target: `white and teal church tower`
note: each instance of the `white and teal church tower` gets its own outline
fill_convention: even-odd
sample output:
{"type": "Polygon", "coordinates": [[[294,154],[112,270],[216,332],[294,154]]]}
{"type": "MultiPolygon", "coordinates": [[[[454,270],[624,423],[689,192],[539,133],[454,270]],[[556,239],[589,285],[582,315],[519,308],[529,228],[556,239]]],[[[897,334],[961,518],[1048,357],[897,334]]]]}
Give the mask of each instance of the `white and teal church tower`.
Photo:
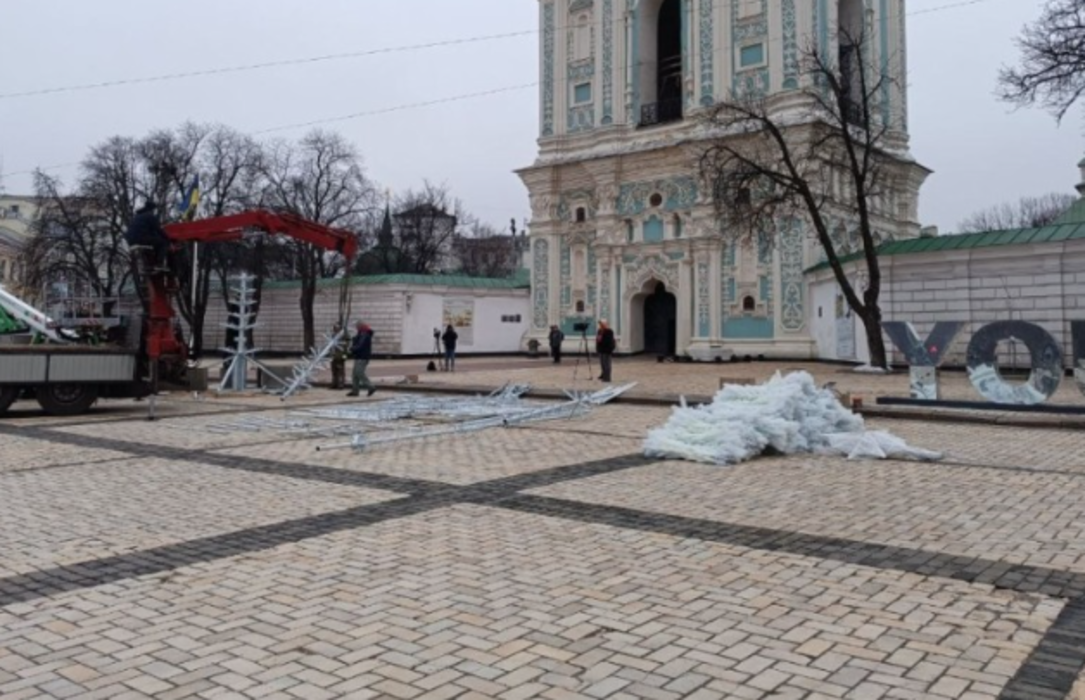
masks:
{"type": "MultiPolygon", "coordinates": [[[[801,107],[805,77],[800,70],[801,53],[813,42],[832,51],[846,52],[838,27],[863,24],[879,69],[895,79],[883,96],[891,143],[904,163],[875,205],[878,235],[895,239],[918,236],[918,191],[928,172],[908,156],[904,0],[540,0],[540,136],[537,162],[518,172],[529,191],[532,213],[530,240],[533,308],[529,338],[544,343],[551,324],[561,326],[572,345],[575,323],[608,319],[623,353],[677,354],[705,361],[739,355],[798,358],[815,356],[804,270],[819,262],[819,246],[802,228],[757,242],[737,243],[723,233],[698,177],[697,160],[704,147],[705,127],[698,117],[730,91],[761,91],[775,110],[801,107]]],[[[841,207],[834,219],[835,235],[846,241],[852,228],[848,211],[841,207]]]]}

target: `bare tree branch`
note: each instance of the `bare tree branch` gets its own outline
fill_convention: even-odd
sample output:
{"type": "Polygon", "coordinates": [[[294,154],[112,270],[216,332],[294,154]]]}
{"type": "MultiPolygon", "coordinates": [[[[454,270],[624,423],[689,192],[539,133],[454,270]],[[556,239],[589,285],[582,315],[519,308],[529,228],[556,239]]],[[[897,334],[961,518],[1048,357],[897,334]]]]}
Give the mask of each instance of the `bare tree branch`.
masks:
{"type": "Polygon", "coordinates": [[[958,224],[958,232],[964,233],[1041,227],[1052,223],[1074,204],[1077,198],[1070,194],[1054,192],[1036,197],[1023,197],[1016,204],[1004,203],[975,212],[958,224]]]}
{"type": "Polygon", "coordinates": [[[1026,26],[1017,43],[1021,51],[1020,65],[1013,68],[1002,68],[999,79],[1002,99],[1022,106],[1040,104],[1051,112],[1060,122],[1070,109],[1085,93],[1085,0],[1048,0],[1039,18],[1034,24],[1026,26]]]}
{"type": "MultiPolygon", "coordinates": [[[[355,232],[362,239],[366,231],[366,216],[376,210],[376,189],[365,175],[360,156],[354,146],[337,134],[318,130],[306,135],[297,145],[280,142],[272,145],[263,164],[264,187],[263,198],[266,205],[287,211],[319,223],[355,232]]],[[[336,253],[329,253],[306,242],[294,241],[289,244],[293,251],[293,275],[302,282],[301,307],[305,348],[315,345],[314,306],[318,280],[348,272],[348,262],[336,253]]]]}

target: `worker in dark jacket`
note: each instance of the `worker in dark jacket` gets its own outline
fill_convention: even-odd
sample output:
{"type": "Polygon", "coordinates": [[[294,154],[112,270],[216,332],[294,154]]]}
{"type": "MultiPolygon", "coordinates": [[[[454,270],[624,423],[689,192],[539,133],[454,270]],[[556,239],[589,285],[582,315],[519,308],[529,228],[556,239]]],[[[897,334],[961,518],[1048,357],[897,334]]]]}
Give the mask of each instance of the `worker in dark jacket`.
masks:
{"type": "Polygon", "coordinates": [[[599,358],[601,370],[600,380],[604,382],[611,382],[612,359],[612,355],[616,347],[614,332],[610,329],[606,320],[601,319],[598,324],[598,330],[596,338],[596,351],[599,358]]]}
{"type": "Polygon", "coordinates": [[[557,325],[552,325],[549,334],[549,345],[554,364],[561,363],[562,345],[565,337],[563,333],[557,325]]]}
{"type": "Polygon", "coordinates": [[[125,240],[129,246],[145,246],[153,249],[155,257],[154,264],[157,269],[162,270],[167,269],[167,256],[169,248],[169,240],[164,231],[157,213],[157,208],[154,202],[149,201],[134,213],[136,214],[131,220],[125,235],[125,240]]]}
{"type": "Polygon", "coordinates": [[[441,337],[444,348],[444,367],[445,371],[454,371],[456,347],[457,349],[458,334],[452,325],[448,324],[445,331],[441,337]]]}
{"type": "Polygon", "coordinates": [[[362,387],[367,388],[367,396],[371,396],[376,392],[376,388],[366,374],[366,370],[372,356],[373,331],[369,326],[359,321],[356,325],[356,333],[351,344],[350,353],[353,359],[352,390],[346,395],[354,397],[358,396],[362,387]]]}

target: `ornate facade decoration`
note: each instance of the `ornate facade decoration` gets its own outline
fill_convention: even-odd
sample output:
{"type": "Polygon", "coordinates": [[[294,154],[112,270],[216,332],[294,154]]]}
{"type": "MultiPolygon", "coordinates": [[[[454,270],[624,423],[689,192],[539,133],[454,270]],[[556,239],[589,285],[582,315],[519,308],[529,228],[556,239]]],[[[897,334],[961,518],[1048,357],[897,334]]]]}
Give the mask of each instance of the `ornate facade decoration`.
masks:
{"type": "Polygon", "coordinates": [[[783,55],[783,81],[782,85],[785,90],[793,90],[799,88],[799,50],[797,42],[797,28],[795,0],[782,0],[783,55]]]}
{"type": "Polygon", "coordinates": [[[720,251],[720,287],[719,292],[721,301],[720,308],[720,329],[725,328],[728,307],[733,304],[735,295],[733,269],[734,250],[732,245],[725,244],[720,251]]]}
{"type": "Polygon", "coordinates": [[[611,296],[611,267],[608,261],[604,261],[600,268],[599,279],[599,295],[597,313],[597,318],[612,319],[610,302],[611,296]]]}
{"type": "Polygon", "coordinates": [[[542,5],[543,19],[543,28],[542,39],[543,43],[542,88],[542,103],[543,107],[542,122],[542,136],[550,136],[554,135],[554,91],[555,73],[554,69],[555,61],[555,10],[553,2],[547,2],[542,5]]]}
{"type": "Polygon", "coordinates": [[[560,260],[559,264],[560,284],[560,310],[562,315],[567,315],[572,304],[571,273],[571,247],[567,239],[563,238],[560,242],[560,260]]]}
{"type": "Polygon", "coordinates": [[[594,104],[588,104],[570,107],[568,111],[567,120],[567,129],[569,133],[574,133],[591,130],[595,127],[594,119],[595,115],[595,109],[594,104]]]}
{"type": "Polygon", "coordinates": [[[732,88],[737,95],[748,96],[764,96],[770,92],[771,73],[767,64],[769,54],[768,37],[767,0],[760,0],[759,13],[750,18],[740,19],[738,2],[731,2],[731,33],[733,50],[737,52],[744,45],[761,42],[765,65],[755,65],[748,68],[741,66],[737,56],[733,59],[732,88]]]}
{"type": "Polygon", "coordinates": [[[805,302],[803,258],[804,236],[802,222],[795,220],[788,226],[782,227],[780,245],[781,295],[781,325],[786,331],[797,332],[805,327],[805,302]]]}
{"type": "Polygon", "coordinates": [[[696,263],[697,290],[697,305],[698,335],[704,338],[711,337],[710,314],[709,263],[705,260],[696,263]]]}
{"type": "Polygon", "coordinates": [[[626,279],[626,293],[637,292],[652,278],[662,281],[669,290],[675,290],[679,289],[678,266],[659,255],[650,254],[637,256],[628,265],[628,275],[626,279]]]}
{"type": "Polygon", "coordinates": [[[692,208],[696,202],[698,190],[696,180],[690,175],[663,180],[625,184],[620,187],[616,209],[618,214],[624,216],[637,216],[649,208],[649,199],[653,193],[659,193],[663,198],[662,208],[666,211],[672,211],[692,208]]]}
{"type": "Polygon", "coordinates": [[[536,239],[533,246],[533,269],[532,280],[533,302],[533,321],[535,328],[544,329],[549,327],[549,242],[544,239],[536,239]]]}
{"type": "Polygon", "coordinates": [[[587,219],[594,219],[597,211],[597,204],[594,191],[587,189],[578,189],[562,193],[556,212],[556,218],[566,222],[574,222],[575,216],[575,209],[582,205],[586,210],[587,219]]]}
{"type": "Polygon", "coordinates": [[[529,197],[530,206],[533,220],[538,221],[549,219],[551,215],[550,209],[551,199],[549,195],[545,194],[534,194],[529,197]]]}
{"type": "Polygon", "coordinates": [[[710,107],[715,101],[713,85],[714,81],[714,72],[713,68],[715,58],[714,41],[713,0],[700,0],[699,25],[700,78],[701,86],[701,105],[710,107]]]}
{"type": "Polygon", "coordinates": [[[613,109],[614,73],[613,67],[614,47],[614,33],[613,0],[603,0],[603,42],[602,63],[603,67],[602,84],[602,111],[601,124],[606,125],[613,123],[613,109]]]}
{"type": "Polygon", "coordinates": [[[597,291],[595,271],[597,268],[597,255],[594,246],[588,246],[587,267],[588,272],[587,281],[587,303],[589,310],[594,307],[597,301],[597,291]]]}

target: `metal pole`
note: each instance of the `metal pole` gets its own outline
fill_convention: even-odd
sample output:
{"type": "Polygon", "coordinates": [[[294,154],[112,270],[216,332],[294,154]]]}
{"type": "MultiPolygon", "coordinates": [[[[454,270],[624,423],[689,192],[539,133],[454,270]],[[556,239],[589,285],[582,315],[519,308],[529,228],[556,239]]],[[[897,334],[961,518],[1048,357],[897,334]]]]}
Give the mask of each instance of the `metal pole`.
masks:
{"type": "Polygon", "coordinates": [[[192,281],[192,306],[193,314],[195,314],[197,299],[198,271],[198,259],[199,243],[194,241],[193,246],[193,258],[192,281]]]}

